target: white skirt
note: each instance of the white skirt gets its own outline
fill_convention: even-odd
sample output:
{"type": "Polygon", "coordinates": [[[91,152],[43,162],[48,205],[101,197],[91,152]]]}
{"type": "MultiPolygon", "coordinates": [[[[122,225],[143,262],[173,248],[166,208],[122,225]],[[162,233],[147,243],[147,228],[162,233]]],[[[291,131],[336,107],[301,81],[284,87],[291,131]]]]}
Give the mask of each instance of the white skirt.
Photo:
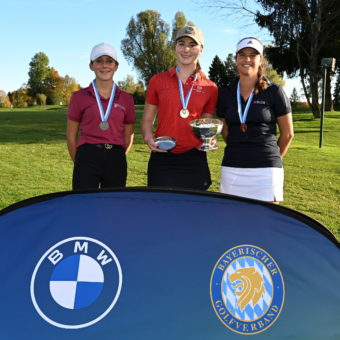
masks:
{"type": "Polygon", "coordinates": [[[274,202],[283,201],[283,194],[284,172],[283,168],[238,168],[222,166],[221,173],[220,192],[233,195],[265,201],[274,202]]]}

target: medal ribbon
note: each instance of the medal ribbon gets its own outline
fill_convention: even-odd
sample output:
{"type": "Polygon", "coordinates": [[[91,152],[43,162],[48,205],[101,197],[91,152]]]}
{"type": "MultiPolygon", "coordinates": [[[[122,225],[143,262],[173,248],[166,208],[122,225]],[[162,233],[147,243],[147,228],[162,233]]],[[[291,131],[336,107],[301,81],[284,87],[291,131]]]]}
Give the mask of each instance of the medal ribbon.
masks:
{"type": "Polygon", "coordinates": [[[194,85],[197,79],[197,74],[195,74],[194,78],[193,83],[186,97],[187,98],[184,98],[184,94],[183,85],[179,75],[179,69],[177,65],[176,70],[180,95],[180,99],[182,104],[183,109],[187,109],[187,108],[191,95],[194,85]]]}
{"type": "Polygon", "coordinates": [[[94,91],[96,98],[97,103],[99,110],[102,122],[106,122],[108,119],[111,112],[111,110],[114,99],[117,86],[115,82],[114,85],[113,85],[110,97],[108,106],[104,115],[104,112],[103,107],[100,98],[99,93],[96,86],[96,81],[94,80],[93,79],[92,83],[94,91]]]}
{"type": "Polygon", "coordinates": [[[238,113],[241,124],[245,124],[247,118],[249,107],[250,107],[253,96],[254,89],[252,89],[252,91],[248,99],[244,112],[242,113],[241,97],[240,90],[240,82],[238,82],[237,91],[237,95],[238,113]]]}

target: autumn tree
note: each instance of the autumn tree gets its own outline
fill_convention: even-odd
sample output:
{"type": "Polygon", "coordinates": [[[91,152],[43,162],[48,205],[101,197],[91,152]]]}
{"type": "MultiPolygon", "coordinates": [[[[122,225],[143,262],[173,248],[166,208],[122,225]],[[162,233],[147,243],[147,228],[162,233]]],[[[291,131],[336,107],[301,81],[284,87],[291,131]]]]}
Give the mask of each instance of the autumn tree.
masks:
{"type": "Polygon", "coordinates": [[[10,98],[13,106],[16,107],[25,107],[30,106],[34,104],[34,99],[29,95],[28,90],[26,87],[21,87],[21,88],[15,91],[11,92],[11,94],[10,98]]]}
{"type": "Polygon", "coordinates": [[[138,86],[140,85],[140,83],[136,83],[133,75],[127,75],[124,80],[121,80],[117,82],[118,87],[122,90],[130,94],[133,94],[138,86]]]}
{"type": "Polygon", "coordinates": [[[196,25],[191,21],[187,21],[187,20],[183,12],[180,11],[176,13],[172,23],[172,35],[171,39],[173,43],[174,48],[175,46],[175,40],[178,30],[187,25],[194,26],[196,25]]]}
{"type": "Polygon", "coordinates": [[[0,91],[0,107],[4,107],[7,108],[11,107],[11,103],[9,97],[5,91],[1,90],[0,91]]]}
{"type": "Polygon", "coordinates": [[[56,105],[60,104],[61,101],[62,103],[62,96],[63,86],[62,79],[57,70],[52,67],[50,68],[49,69],[49,74],[44,81],[44,88],[45,88],[43,93],[46,94],[47,98],[46,103],[52,105],[56,105]]]}
{"type": "Polygon", "coordinates": [[[62,103],[66,105],[69,103],[72,93],[79,90],[80,88],[80,86],[73,77],[67,75],[64,77],[62,77],[63,88],[62,97],[62,103]]]}
{"type": "Polygon", "coordinates": [[[117,82],[119,88],[126,92],[130,94],[134,97],[134,100],[135,104],[144,104],[145,100],[146,94],[143,83],[141,81],[137,82],[135,82],[134,77],[131,75],[127,75],[125,79],[117,82]]]}
{"type": "Polygon", "coordinates": [[[284,87],[285,83],[285,81],[283,80],[281,75],[273,68],[272,64],[270,64],[265,58],[265,74],[268,79],[271,82],[279,85],[282,87],[284,87]]]}

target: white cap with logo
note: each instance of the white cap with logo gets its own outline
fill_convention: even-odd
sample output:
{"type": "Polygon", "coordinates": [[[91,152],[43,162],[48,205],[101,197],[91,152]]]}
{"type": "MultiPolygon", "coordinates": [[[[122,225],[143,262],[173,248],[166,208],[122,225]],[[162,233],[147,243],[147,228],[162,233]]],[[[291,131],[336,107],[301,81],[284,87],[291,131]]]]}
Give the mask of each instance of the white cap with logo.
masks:
{"type": "Polygon", "coordinates": [[[118,64],[117,55],[115,48],[109,44],[105,43],[101,43],[96,45],[92,48],[91,55],[91,61],[93,61],[100,57],[104,55],[111,56],[109,57],[113,58],[118,64]]]}
{"type": "Polygon", "coordinates": [[[263,46],[261,42],[257,39],[252,37],[248,37],[241,40],[237,45],[236,49],[236,53],[238,53],[241,49],[246,48],[252,48],[256,50],[259,54],[263,55],[263,46]]]}

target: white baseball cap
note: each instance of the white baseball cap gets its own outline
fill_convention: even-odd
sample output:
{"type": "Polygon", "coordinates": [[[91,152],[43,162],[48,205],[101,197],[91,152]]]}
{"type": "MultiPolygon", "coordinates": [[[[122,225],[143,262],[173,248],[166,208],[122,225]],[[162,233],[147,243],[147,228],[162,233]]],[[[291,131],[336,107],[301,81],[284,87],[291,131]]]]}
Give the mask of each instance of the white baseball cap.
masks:
{"type": "Polygon", "coordinates": [[[263,55],[263,46],[261,42],[257,39],[252,37],[241,39],[237,45],[236,49],[236,53],[238,53],[241,49],[249,47],[255,49],[259,54],[263,55]]]}
{"type": "Polygon", "coordinates": [[[104,55],[111,56],[109,57],[113,58],[118,64],[117,55],[115,48],[109,44],[105,43],[101,43],[96,45],[92,48],[91,55],[91,61],[93,61],[100,57],[104,55]]]}

